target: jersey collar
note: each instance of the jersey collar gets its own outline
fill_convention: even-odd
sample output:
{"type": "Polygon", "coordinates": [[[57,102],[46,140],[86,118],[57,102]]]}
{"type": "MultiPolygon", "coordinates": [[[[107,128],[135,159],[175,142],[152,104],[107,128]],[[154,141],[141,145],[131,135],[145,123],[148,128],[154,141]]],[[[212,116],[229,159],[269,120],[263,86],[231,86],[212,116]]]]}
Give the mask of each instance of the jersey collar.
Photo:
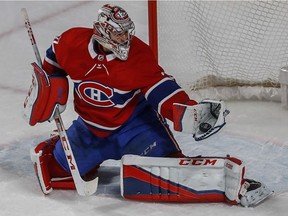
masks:
{"type": "MultiPolygon", "coordinates": [[[[95,59],[98,55],[99,54],[100,54],[97,48],[97,42],[91,37],[90,41],[88,45],[88,51],[92,59],[95,59]]],[[[107,62],[110,61],[114,60],[116,57],[114,53],[110,53],[112,54],[105,55],[107,62]]]]}

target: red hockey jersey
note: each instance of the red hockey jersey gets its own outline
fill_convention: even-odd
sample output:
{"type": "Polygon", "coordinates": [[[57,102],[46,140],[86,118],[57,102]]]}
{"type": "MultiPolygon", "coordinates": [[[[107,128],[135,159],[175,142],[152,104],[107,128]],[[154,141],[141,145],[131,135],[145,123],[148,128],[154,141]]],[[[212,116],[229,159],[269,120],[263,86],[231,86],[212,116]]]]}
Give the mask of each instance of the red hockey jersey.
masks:
{"type": "Polygon", "coordinates": [[[185,103],[189,101],[189,97],[170,76],[166,74],[161,66],[159,66],[150,47],[135,36],[132,39],[128,60],[124,61],[119,60],[113,53],[109,54],[102,52],[98,43],[92,39],[93,29],[87,28],[72,28],[55,39],[51,47],[47,50],[45,59],[43,65],[43,69],[50,75],[60,74],[69,76],[74,84],[74,102],[75,110],[84,121],[92,128],[95,134],[102,137],[107,135],[118,128],[127,121],[139,105],[140,98],[144,96],[147,102],[164,117],[173,121],[172,103],[185,103]]]}

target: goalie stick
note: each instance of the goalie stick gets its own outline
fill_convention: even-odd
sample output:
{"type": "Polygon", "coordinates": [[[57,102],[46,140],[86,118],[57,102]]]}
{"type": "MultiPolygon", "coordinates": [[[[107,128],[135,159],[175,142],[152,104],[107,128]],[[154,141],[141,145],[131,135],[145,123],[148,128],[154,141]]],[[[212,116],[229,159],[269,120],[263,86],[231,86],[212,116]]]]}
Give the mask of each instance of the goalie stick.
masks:
{"type": "MultiPolygon", "coordinates": [[[[97,189],[98,185],[98,177],[92,180],[88,181],[84,181],[80,175],[75,158],[73,154],[71,146],[69,142],[63,122],[59,111],[58,107],[56,107],[54,118],[58,131],[59,135],[66,157],[76,188],[77,191],[79,195],[84,196],[91,195],[95,193],[97,189]]],[[[42,63],[38,48],[36,42],[32,29],[26,8],[22,8],[21,13],[24,19],[26,30],[27,28],[28,35],[32,45],[37,62],[38,63],[40,67],[42,67],[42,63]]]]}

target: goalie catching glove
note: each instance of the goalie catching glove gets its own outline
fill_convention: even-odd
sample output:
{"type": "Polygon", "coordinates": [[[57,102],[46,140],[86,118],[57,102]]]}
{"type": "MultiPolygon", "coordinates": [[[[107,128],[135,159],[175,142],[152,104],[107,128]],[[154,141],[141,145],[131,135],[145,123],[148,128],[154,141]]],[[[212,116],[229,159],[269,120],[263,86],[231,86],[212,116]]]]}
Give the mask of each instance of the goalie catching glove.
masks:
{"type": "Polygon", "coordinates": [[[174,130],[176,131],[193,134],[195,140],[197,141],[205,139],[209,137],[219,131],[226,123],[224,118],[231,112],[226,109],[226,105],[223,101],[209,100],[207,99],[202,101],[198,104],[193,106],[176,103],[173,104],[173,114],[174,130]]]}
{"type": "Polygon", "coordinates": [[[56,108],[58,105],[60,113],[61,113],[65,110],[68,96],[68,78],[61,76],[48,76],[45,71],[41,68],[35,63],[32,63],[33,72],[32,77],[32,83],[29,90],[28,95],[25,100],[24,105],[24,111],[23,118],[33,127],[36,123],[53,120],[56,108]]]}

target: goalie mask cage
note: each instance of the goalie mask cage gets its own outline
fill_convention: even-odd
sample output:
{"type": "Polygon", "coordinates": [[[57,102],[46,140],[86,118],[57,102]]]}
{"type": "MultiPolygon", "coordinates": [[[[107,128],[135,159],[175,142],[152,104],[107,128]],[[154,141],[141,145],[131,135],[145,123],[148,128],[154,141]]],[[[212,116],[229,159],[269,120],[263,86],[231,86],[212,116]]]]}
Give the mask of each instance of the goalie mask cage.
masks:
{"type": "Polygon", "coordinates": [[[264,100],[280,101],[279,88],[279,73],[281,68],[288,65],[288,1],[148,1],[149,16],[149,43],[157,56],[159,63],[167,73],[173,75],[181,86],[188,92],[199,93],[199,97],[214,97],[218,99],[231,99],[254,98],[264,100]]]}

